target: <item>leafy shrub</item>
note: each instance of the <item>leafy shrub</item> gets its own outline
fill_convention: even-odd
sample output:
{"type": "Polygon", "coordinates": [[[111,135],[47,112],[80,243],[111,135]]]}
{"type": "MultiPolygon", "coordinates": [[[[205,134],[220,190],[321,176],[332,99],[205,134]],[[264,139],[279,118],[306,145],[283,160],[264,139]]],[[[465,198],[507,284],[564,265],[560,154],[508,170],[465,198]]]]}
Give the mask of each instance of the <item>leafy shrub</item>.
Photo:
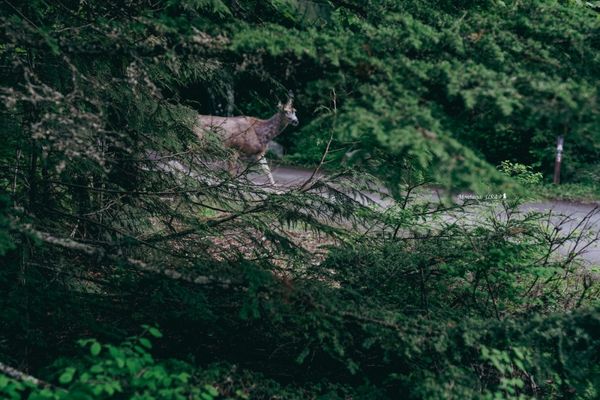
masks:
{"type": "Polygon", "coordinates": [[[542,182],[543,178],[542,173],[538,172],[534,172],[532,167],[523,164],[517,163],[513,163],[507,160],[502,161],[498,168],[501,172],[510,177],[514,179],[518,182],[524,185],[531,186],[538,185],[542,182]]]}
{"type": "MultiPolygon", "coordinates": [[[[117,346],[101,343],[93,339],[80,340],[79,344],[87,351],[87,355],[72,361],[69,366],[60,369],[56,384],[42,383],[37,384],[28,379],[18,381],[0,375],[0,393],[11,399],[27,399],[31,400],[52,399],[106,399],[110,398],[179,400],[192,399],[210,400],[219,396],[218,389],[208,384],[203,385],[193,381],[189,372],[191,368],[187,364],[178,362],[174,364],[157,362],[148,351],[153,347],[149,337],[157,338],[163,335],[154,327],[146,326],[146,335],[132,338],[117,346]]],[[[58,364],[66,364],[65,359],[58,364]]]]}
{"type": "MultiPolygon", "coordinates": [[[[308,378],[308,371],[297,375],[293,384],[283,385],[258,373],[222,363],[201,367],[175,360],[156,361],[148,352],[151,342],[145,336],[130,339],[119,346],[101,344],[92,338],[80,341],[86,353],[76,358],[62,359],[46,369],[52,383],[42,381],[34,382],[29,378],[18,380],[0,374],[0,394],[9,399],[201,399],[318,399],[341,400],[347,398],[376,399],[410,398],[415,399],[464,398],[483,399],[557,398],[565,395],[588,400],[597,398],[600,379],[600,308],[578,310],[568,314],[498,320],[464,319],[460,321],[436,318],[384,320],[374,316],[362,315],[343,317],[340,324],[318,335],[325,342],[330,334],[338,335],[339,343],[360,365],[360,384],[343,381],[336,383],[324,377],[308,378]],[[371,365],[374,355],[385,354],[378,365],[371,365]]],[[[154,335],[160,334],[154,328],[150,328],[154,335]]],[[[328,317],[321,315],[322,324],[328,317]]]]}

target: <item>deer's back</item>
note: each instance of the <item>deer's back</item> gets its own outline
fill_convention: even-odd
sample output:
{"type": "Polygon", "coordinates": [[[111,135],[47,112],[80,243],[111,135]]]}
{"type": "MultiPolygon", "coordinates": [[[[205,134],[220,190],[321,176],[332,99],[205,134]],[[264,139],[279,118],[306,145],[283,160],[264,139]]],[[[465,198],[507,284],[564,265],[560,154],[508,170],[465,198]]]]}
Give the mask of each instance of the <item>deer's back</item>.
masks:
{"type": "Polygon", "coordinates": [[[247,155],[257,155],[263,153],[267,150],[258,133],[261,125],[264,121],[256,118],[243,116],[233,117],[225,117],[205,115],[198,115],[194,132],[201,138],[205,131],[211,131],[221,138],[225,146],[234,148],[247,155]]]}

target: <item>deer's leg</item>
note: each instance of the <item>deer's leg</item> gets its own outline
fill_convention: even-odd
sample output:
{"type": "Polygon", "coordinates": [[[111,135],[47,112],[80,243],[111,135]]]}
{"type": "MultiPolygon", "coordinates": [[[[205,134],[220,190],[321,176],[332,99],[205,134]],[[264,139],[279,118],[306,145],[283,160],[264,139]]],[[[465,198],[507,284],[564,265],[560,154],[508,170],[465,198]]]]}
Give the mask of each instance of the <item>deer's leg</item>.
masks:
{"type": "Polygon", "coordinates": [[[228,171],[230,175],[231,176],[236,178],[239,173],[239,156],[237,152],[234,152],[228,160],[227,162],[228,164],[228,171]]]}
{"type": "Polygon", "coordinates": [[[260,165],[267,176],[271,185],[274,186],[275,182],[270,169],[268,165],[268,163],[264,155],[259,158],[259,161],[260,165]]]}

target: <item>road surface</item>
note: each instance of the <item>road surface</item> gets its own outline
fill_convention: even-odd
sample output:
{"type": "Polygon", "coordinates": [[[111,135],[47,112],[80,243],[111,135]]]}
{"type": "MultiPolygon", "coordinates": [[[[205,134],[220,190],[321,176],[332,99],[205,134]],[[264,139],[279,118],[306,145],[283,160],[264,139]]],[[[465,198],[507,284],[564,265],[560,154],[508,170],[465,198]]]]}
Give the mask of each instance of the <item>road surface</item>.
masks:
{"type": "MultiPolygon", "coordinates": [[[[540,201],[526,203],[521,206],[521,211],[525,212],[529,211],[552,212],[552,220],[555,224],[566,216],[572,217],[564,223],[563,229],[568,230],[579,228],[584,228],[594,236],[600,233],[600,212],[593,213],[598,204],[589,204],[560,201],[540,201]],[[589,213],[593,214],[589,217],[586,226],[579,225],[589,213]]],[[[273,176],[277,185],[283,187],[292,187],[300,185],[311,177],[313,170],[292,167],[274,166],[272,169],[273,176]]],[[[582,255],[583,260],[591,264],[600,266],[600,242],[597,241],[588,247],[582,255]]],[[[389,199],[382,200],[380,196],[370,193],[368,196],[383,206],[387,206],[391,204],[389,199]]],[[[265,176],[258,175],[254,175],[250,178],[256,182],[264,185],[267,181],[265,176]]],[[[568,252],[571,246],[568,244],[559,249],[564,253],[568,252]]],[[[580,246],[587,244],[590,239],[586,239],[580,246]]],[[[435,199],[434,193],[431,191],[431,200],[435,199]]]]}

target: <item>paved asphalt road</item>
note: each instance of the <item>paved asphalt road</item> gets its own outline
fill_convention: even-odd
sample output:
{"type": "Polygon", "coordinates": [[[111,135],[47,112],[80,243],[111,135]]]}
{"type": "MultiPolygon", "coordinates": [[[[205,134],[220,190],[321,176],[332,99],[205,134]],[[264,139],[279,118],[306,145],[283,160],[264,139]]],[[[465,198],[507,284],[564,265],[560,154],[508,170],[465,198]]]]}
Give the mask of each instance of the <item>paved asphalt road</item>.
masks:
{"type": "MultiPolygon", "coordinates": [[[[593,204],[574,203],[561,201],[541,201],[539,202],[526,203],[521,206],[521,211],[540,211],[547,212],[551,211],[553,216],[552,221],[555,222],[560,220],[566,216],[572,217],[568,222],[564,224],[564,229],[572,229],[576,227],[588,213],[592,212],[597,205],[593,204]]],[[[300,185],[308,179],[311,175],[313,171],[305,169],[288,167],[273,167],[272,172],[277,185],[285,187],[291,187],[300,185]]],[[[596,242],[587,248],[585,253],[582,255],[583,259],[593,265],[600,265],[600,243],[596,242]]],[[[593,234],[600,232],[600,212],[596,212],[590,219],[586,228],[593,234]]],[[[258,183],[266,183],[266,177],[257,175],[251,178],[258,183]]],[[[370,195],[368,196],[385,205],[389,204],[376,195],[370,195]]],[[[568,252],[571,246],[568,244],[561,249],[562,252],[568,252]]],[[[588,242],[583,242],[580,246],[585,244],[588,242]]]]}

